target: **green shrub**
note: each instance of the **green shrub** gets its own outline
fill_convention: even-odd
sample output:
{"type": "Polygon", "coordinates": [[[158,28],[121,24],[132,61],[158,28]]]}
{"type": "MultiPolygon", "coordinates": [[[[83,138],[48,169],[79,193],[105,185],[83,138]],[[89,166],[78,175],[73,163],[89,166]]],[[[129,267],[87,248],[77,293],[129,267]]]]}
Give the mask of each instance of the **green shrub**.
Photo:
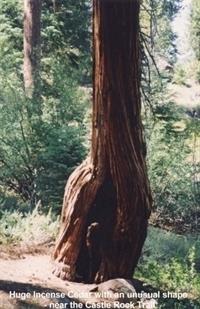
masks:
{"type": "Polygon", "coordinates": [[[200,276],[199,269],[200,239],[192,235],[186,236],[177,235],[173,233],[164,231],[157,228],[150,227],[148,235],[138,267],[135,276],[156,288],[163,291],[186,292],[194,299],[200,297],[200,276]]]}
{"type": "Polygon", "coordinates": [[[200,61],[198,61],[196,69],[195,78],[198,83],[200,83],[200,61]]]}
{"type": "Polygon", "coordinates": [[[152,217],[152,222],[160,226],[167,225],[180,231],[191,230],[198,230],[200,226],[198,215],[200,210],[199,205],[200,197],[198,191],[194,187],[198,185],[194,180],[198,173],[198,162],[193,162],[196,151],[194,148],[194,138],[198,139],[199,125],[198,119],[188,119],[183,110],[179,108],[174,104],[169,102],[169,103],[157,105],[155,109],[155,117],[153,121],[151,117],[145,122],[147,145],[147,154],[149,175],[154,201],[154,206],[153,211],[156,215],[152,217]]]}
{"type": "Polygon", "coordinates": [[[53,206],[57,209],[60,207],[63,195],[65,184],[70,173],[82,160],[86,154],[86,150],[84,145],[86,132],[84,117],[87,104],[87,97],[79,88],[73,77],[64,76],[62,65],[55,64],[56,66],[51,76],[52,80],[51,93],[46,88],[46,94],[41,100],[41,112],[39,115],[36,107],[38,102],[26,99],[24,95],[22,85],[18,79],[13,77],[12,84],[8,81],[6,71],[4,76],[0,75],[0,88],[1,92],[0,99],[0,121],[1,125],[0,136],[0,186],[21,198],[24,202],[28,201],[33,209],[39,200],[45,206],[53,206]]]}
{"type": "Polygon", "coordinates": [[[25,215],[17,211],[13,212],[4,212],[0,217],[0,244],[11,244],[28,243],[41,244],[55,240],[58,231],[59,221],[58,223],[59,218],[52,215],[51,211],[48,212],[48,214],[42,214],[35,208],[32,212],[25,215]]]}
{"type": "Polygon", "coordinates": [[[174,72],[173,81],[176,84],[181,85],[185,85],[186,83],[187,76],[185,70],[183,66],[177,65],[175,68],[174,72]]]}

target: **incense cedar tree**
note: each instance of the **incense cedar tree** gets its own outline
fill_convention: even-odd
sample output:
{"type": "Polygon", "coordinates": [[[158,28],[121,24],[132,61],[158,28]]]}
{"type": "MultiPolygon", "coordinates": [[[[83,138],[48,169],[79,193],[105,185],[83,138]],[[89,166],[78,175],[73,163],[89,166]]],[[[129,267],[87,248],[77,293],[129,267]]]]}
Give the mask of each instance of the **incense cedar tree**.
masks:
{"type": "Polygon", "coordinates": [[[60,231],[54,252],[55,266],[55,274],[60,278],[73,281],[94,282],[98,283],[114,278],[131,278],[138,261],[146,237],[148,220],[150,214],[152,199],[146,169],[141,119],[140,78],[139,10],[140,6],[140,0],[127,0],[123,1],[115,0],[104,1],[100,0],[93,0],[93,110],[91,151],[88,157],[72,174],[69,178],[65,190],[60,231]]]}

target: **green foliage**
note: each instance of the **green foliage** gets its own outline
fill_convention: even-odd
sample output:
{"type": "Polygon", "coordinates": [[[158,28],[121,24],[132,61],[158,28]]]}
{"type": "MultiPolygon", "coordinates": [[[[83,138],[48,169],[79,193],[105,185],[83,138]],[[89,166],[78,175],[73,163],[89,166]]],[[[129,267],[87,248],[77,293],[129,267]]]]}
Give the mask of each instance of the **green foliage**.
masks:
{"type": "Polygon", "coordinates": [[[176,36],[173,31],[172,26],[172,21],[179,8],[181,0],[173,1],[169,0],[163,1],[157,1],[145,0],[141,6],[141,15],[140,15],[142,47],[142,97],[146,110],[150,107],[151,111],[155,109],[157,105],[162,104],[165,100],[167,83],[172,79],[173,73],[173,66],[176,61],[176,54],[177,52],[175,42],[176,36]]]}
{"type": "Polygon", "coordinates": [[[48,241],[48,242],[54,240],[57,234],[59,223],[58,218],[55,218],[52,214],[50,210],[46,215],[41,213],[35,208],[32,212],[25,215],[17,211],[12,212],[4,212],[4,214],[0,216],[0,244],[10,244],[27,243],[42,244],[48,241]]]}
{"type": "Polygon", "coordinates": [[[184,67],[181,65],[177,65],[175,68],[173,78],[173,82],[176,84],[181,85],[185,85],[186,81],[186,73],[184,67]]]}
{"type": "Polygon", "coordinates": [[[2,0],[0,6],[0,69],[9,69],[10,72],[17,71],[17,74],[21,74],[20,73],[22,62],[23,38],[22,26],[23,18],[22,2],[17,0],[2,0]]]}
{"type": "Polygon", "coordinates": [[[196,81],[199,82],[200,82],[200,2],[197,0],[192,0],[191,20],[191,42],[194,52],[196,60],[195,75],[196,81]]]}
{"type": "MultiPolygon", "coordinates": [[[[186,115],[184,109],[178,108],[174,102],[169,98],[168,87],[171,76],[168,72],[164,71],[158,66],[162,74],[157,73],[153,61],[148,57],[150,74],[150,85],[143,80],[143,89],[147,96],[143,98],[146,104],[144,111],[144,120],[146,137],[149,174],[154,201],[153,213],[150,220],[157,226],[184,232],[194,230],[199,230],[200,224],[199,219],[200,207],[199,209],[200,199],[198,185],[193,175],[198,175],[198,163],[194,162],[195,152],[193,140],[197,138],[200,127],[198,119],[189,119],[186,115]],[[150,102],[150,108],[147,107],[150,102]]],[[[188,291],[192,298],[199,297],[200,284],[199,265],[200,242],[191,236],[186,237],[165,232],[158,229],[150,228],[139,265],[135,276],[160,290],[188,291]]],[[[175,36],[172,31],[171,22],[179,6],[180,1],[143,1],[149,10],[143,16],[143,30],[146,35],[150,35],[148,46],[155,61],[164,59],[166,63],[175,64],[176,56],[175,36]],[[177,6],[175,11],[173,5],[177,6]]],[[[165,300],[159,300],[158,308],[199,308],[200,302],[189,301],[165,300]]],[[[186,81],[186,75],[183,68],[176,67],[173,79],[176,83],[183,85],[186,81]]],[[[147,61],[142,64],[147,68],[147,61]]]]}
{"type": "Polygon", "coordinates": [[[49,69],[49,65],[46,66],[46,62],[52,57],[61,63],[66,72],[70,70],[70,67],[78,69],[77,70],[82,73],[76,76],[77,80],[83,83],[91,82],[90,35],[90,18],[91,12],[89,3],[85,0],[77,1],[69,0],[71,1],[50,1],[46,0],[42,2],[42,41],[43,69],[48,75],[49,69]]]}
{"type": "MultiPolygon", "coordinates": [[[[149,230],[148,236],[143,249],[143,253],[138,266],[135,276],[146,282],[155,288],[162,291],[187,292],[190,299],[192,300],[199,298],[200,284],[199,264],[200,242],[200,238],[191,235],[185,236],[177,235],[173,233],[164,231],[157,228],[150,227],[149,230]]],[[[164,300],[159,300],[160,307],[158,308],[193,308],[193,303],[191,300],[191,307],[188,306],[188,302],[177,302],[177,300],[172,301],[166,299],[164,300]]]]}
{"type": "MultiPolygon", "coordinates": [[[[90,65],[91,67],[90,52],[90,18],[91,12],[89,3],[85,0],[78,1],[52,1],[46,0],[42,1],[41,46],[43,62],[42,71],[48,74],[49,67],[45,65],[45,61],[47,61],[51,58],[56,59],[65,67],[65,71],[68,71],[70,67],[75,67],[83,74],[78,76],[82,82],[86,82],[90,81],[91,74],[90,65]]],[[[1,68],[8,68],[12,71],[17,71],[18,76],[22,74],[21,70],[22,66],[23,54],[23,2],[16,0],[2,0],[0,6],[0,48],[1,52],[0,63],[1,68]]]]}
{"type": "Polygon", "coordinates": [[[200,83],[200,61],[197,61],[197,63],[195,71],[196,71],[195,74],[195,78],[198,83],[200,83]]]}
{"type": "Polygon", "coordinates": [[[162,7],[161,15],[162,13],[162,15],[166,15],[168,18],[172,20],[175,15],[179,10],[181,6],[182,0],[163,0],[162,2],[158,0],[157,0],[154,2],[161,3],[162,7]]]}
{"type": "MultiPolygon", "coordinates": [[[[172,21],[175,15],[178,11],[180,7],[181,0],[177,0],[175,1],[171,0],[167,0],[161,1],[157,0],[153,1],[149,0],[145,0],[142,5],[141,16],[141,26],[142,30],[146,35],[145,39],[147,42],[148,48],[151,52],[154,58],[161,56],[167,59],[171,62],[174,63],[176,59],[176,49],[175,42],[176,36],[172,29],[172,21]]],[[[146,49],[146,47],[143,48],[146,49]]]]}
{"type": "Polygon", "coordinates": [[[196,58],[200,61],[200,2],[197,0],[192,0],[192,4],[191,21],[191,38],[192,44],[195,54],[196,58]]]}
{"type": "Polygon", "coordinates": [[[195,295],[198,293],[200,285],[200,277],[195,271],[191,276],[191,266],[189,260],[183,261],[176,258],[171,258],[168,263],[162,265],[158,262],[154,261],[149,262],[141,267],[142,268],[142,272],[141,276],[144,278],[148,278],[148,283],[154,283],[154,286],[160,287],[165,290],[169,289],[169,290],[178,292],[191,292],[191,288],[194,288],[193,292],[195,295]]]}
{"type": "MultiPolygon", "coordinates": [[[[58,218],[54,217],[48,209],[51,208],[54,212],[60,209],[65,183],[70,173],[86,155],[87,136],[86,119],[88,113],[88,89],[81,90],[81,85],[91,82],[90,36],[90,5],[87,0],[73,1],[42,1],[42,54],[40,75],[41,79],[40,98],[32,100],[26,98],[24,94],[22,73],[23,47],[22,30],[23,18],[22,1],[12,0],[2,0],[0,6],[0,244],[27,242],[41,243],[55,239],[58,227],[58,218]]],[[[176,60],[175,36],[173,32],[171,23],[180,5],[180,0],[144,0],[141,12],[143,34],[148,45],[143,44],[149,62],[142,58],[145,72],[148,76],[148,63],[151,71],[150,85],[145,81],[143,85],[148,98],[152,105],[152,110],[146,109],[144,119],[148,152],[148,161],[149,173],[154,200],[153,224],[183,231],[199,229],[199,193],[196,179],[198,172],[193,159],[194,155],[193,142],[198,137],[199,123],[197,119],[189,120],[182,109],[178,108],[168,97],[167,84],[171,77],[166,70],[159,77],[156,71],[152,55],[157,59],[163,59],[172,66],[176,60]]],[[[189,291],[194,297],[199,296],[200,281],[199,272],[199,239],[187,238],[152,229],[146,242],[143,255],[136,273],[138,277],[159,289],[189,291]]],[[[199,14],[193,11],[193,34],[197,56],[199,52],[195,42],[199,42],[198,27],[199,14]]],[[[174,81],[181,85],[185,83],[185,73],[183,68],[175,68],[174,81]]],[[[169,302],[168,308],[189,308],[187,304],[183,307],[175,306],[169,302]]],[[[193,2],[198,7],[198,0],[193,2]]]]}
{"type": "Polygon", "coordinates": [[[16,207],[24,208],[23,204],[28,202],[32,209],[40,200],[43,206],[52,206],[56,209],[60,207],[66,181],[72,170],[78,165],[87,152],[84,147],[86,130],[84,120],[88,98],[80,88],[78,82],[82,82],[86,76],[89,76],[87,66],[89,59],[89,23],[90,9],[87,1],[62,1],[56,2],[56,8],[53,1],[42,1],[42,54],[40,75],[41,79],[41,86],[37,91],[41,96],[32,100],[26,98],[24,93],[22,72],[23,50],[23,11],[22,2],[15,0],[2,0],[0,6],[0,130],[0,185],[1,191],[0,195],[7,207],[6,196],[12,194],[14,198],[23,200],[15,203],[16,207]]]}
{"type": "Polygon", "coordinates": [[[147,263],[140,266],[136,276],[141,279],[152,285],[159,290],[172,292],[179,293],[177,292],[187,293],[189,300],[185,299],[178,301],[175,299],[159,299],[158,302],[160,304],[159,308],[199,308],[200,304],[198,300],[200,296],[199,292],[200,290],[200,275],[195,271],[191,276],[191,266],[192,268],[188,257],[186,260],[175,258],[171,258],[166,264],[162,264],[152,260],[148,261],[147,263]]]}
{"type": "Polygon", "coordinates": [[[194,162],[194,156],[195,152],[193,144],[194,136],[198,136],[199,129],[200,129],[198,120],[187,118],[185,109],[177,107],[176,99],[171,94],[169,90],[169,83],[172,82],[185,86],[188,78],[184,67],[176,64],[176,46],[174,45],[175,39],[171,23],[180,5],[180,1],[145,1],[141,16],[143,29],[145,33],[146,42],[148,48],[144,48],[146,53],[149,47],[151,55],[144,57],[143,64],[143,76],[142,84],[143,100],[145,105],[144,112],[144,119],[147,147],[147,154],[150,182],[153,193],[154,203],[152,222],[161,226],[170,227],[179,231],[194,230],[200,228],[199,215],[199,196],[198,181],[193,179],[198,175],[199,167],[197,162],[194,162]],[[159,75],[155,66],[155,60],[157,62],[159,75]],[[148,43],[148,34],[150,37],[148,43]]]}
{"type": "Polygon", "coordinates": [[[196,82],[200,84],[200,60],[195,59],[195,61],[194,59],[192,65],[194,78],[196,82]]]}
{"type": "Polygon", "coordinates": [[[164,225],[174,226],[175,229],[185,231],[183,230],[199,228],[198,214],[199,212],[199,194],[194,189],[195,184],[193,176],[198,171],[194,171],[193,157],[194,153],[193,147],[191,143],[193,136],[197,134],[199,126],[198,122],[196,122],[197,127],[183,114],[182,110],[178,108],[172,103],[162,105],[158,105],[155,109],[155,117],[154,121],[146,122],[147,137],[149,174],[154,200],[154,209],[157,214],[155,218],[153,215],[152,220],[161,226],[164,225]]]}
{"type": "Polygon", "coordinates": [[[172,30],[171,21],[167,16],[161,16],[159,20],[159,33],[155,39],[156,44],[155,45],[155,50],[157,54],[162,55],[162,57],[166,57],[167,58],[171,61],[174,62],[176,57],[176,49],[175,44],[174,42],[176,37],[172,30]]]}
{"type": "MultiPolygon", "coordinates": [[[[39,116],[35,108],[36,102],[26,99],[24,96],[22,87],[18,81],[12,80],[12,85],[5,81],[1,81],[0,120],[1,124],[0,139],[0,184],[19,195],[25,200],[29,200],[33,207],[40,199],[44,205],[53,204],[60,204],[62,199],[64,189],[64,185],[72,169],[82,160],[85,155],[85,150],[83,145],[85,130],[83,120],[83,116],[86,105],[86,100],[82,98],[82,94],[75,82],[68,77],[62,75],[64,81],[60,82],[58,87],[58,79],[53,80],[52,89],[57,92],[57,99],[51,95],[44,97],[41,103],[43,113],[39,116]]],[[[61,69],[59,77],[61,80],[61,69]]]]}
{"type": "Polygon", "coordinates": [[[185,260],[189,257],[190,260],[193,259],[195,263],[195,267],[196,271],[199,271],[200,241],[200,237],[192,234],[183,235],[175,234],[175,233],[150,226],[148,230],[148,235],[145,244],[141,261],[142,263],[146,263],[148,259],[156,260],[157,262],[166,264],[168,261],[175,257],[175,258],[185,260]],[[192,258],[188,255],[188,254],[191,251],[192,258]]]}
{"type": "MultiPolygon", "coordinates": [[[[81,53],[85,54],[89,52],[90,44],[90,36],[89,32],[90,22],[90,3],[84,0],[78,1],[69,0],[68,2],[62,0],[56,2],[46,0],[42,2],[42,22],[43,20],[42,29],[42,39],[43,49],[45,52],[45,54],[53,53],[53,54],[57,53],[62,57],[61,51],[66,48],[67,53],[69,50],[69,57],[70,55],[70,51],[77,50],[81,53]]],[[[71,54],[72,58],[74,56],[71,54]]]]}

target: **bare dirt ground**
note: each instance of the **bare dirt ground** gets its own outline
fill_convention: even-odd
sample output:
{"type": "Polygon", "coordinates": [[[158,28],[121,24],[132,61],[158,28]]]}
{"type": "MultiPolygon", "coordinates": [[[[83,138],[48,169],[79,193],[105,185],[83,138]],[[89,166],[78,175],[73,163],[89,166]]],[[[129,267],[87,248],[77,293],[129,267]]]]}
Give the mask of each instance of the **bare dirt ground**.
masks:
{"type": "MultiPolygon", "coordinates": [[[[34,248],[34,252],[25,253],[31,251],[26,249],[24,253],[20,252],[20,248],[9,248],[6,250],[1,247],[0,260],[0,309],[27,308],[42,308],[49,307],[49,303],[56,302],[60,303],[61,299],[59,297],[51,299],[40,297],[34,297],[34,293],[39,293],[43,295],[42,293],[48,293],[65,292],[67,283],[55,277],[52,273],[52,265],[50,253],[52,252],[46,248],[39,248],[37,253],[34,248]],[[27,296],[21,293],[31,293],[27,294],[27,296]],[[16,291],[16,294],[12,293],[16,291]],[[21,297],[19,297],[19,292],[21,297]]],[[[65,297],[62,301],[67,302],[70,300],[65,297]]]]}
{"type": "MultiPolygon", "coordinates": [[[[90,284],[72,283],[59,279],[54,275],[52,274],[53,266],[51,259],[51,247],[46,246],[32,246],[26,247],[18,245],[19,246],[0,246],[0,309],[21,309],[28,308],[32,309],[39,308],[75,308],[70,305],[74,300],[77,304],[81,301],[77,299],[69,299],[67,296],[70,291],[72,291],[78,295],[80,292],[87,293],[98,286],[94,284],[90,284]],[[61,297],[60,293],[64,293],[64,296],[61,297]],[[55,293],[59,293],[56,296],[55,293]]],[[[94,297],[90,301],[98,302],[100,300],[94,297]]],[[[83,302],[87,300],[87,296],[86,298],[82,298],[83,302]]],[[[85,308],[83,304],[81,308],[85,308]]]]}
{"type": "MultiPolygon", "coordinates": [[[[37,245],[37,246],[32,245],[26,247],[18,245],[19,246],[0,246],[0,309],[14,309],[59,308],[86,308],[83,303],[88,300],[69,299],[67,296],[70,291],[77,293],[95,291],[103,291],[100,288],[101,285],[89,285],[78,283],[71,283],[67,281],[63,281],[52,274],[53,266],[51,259],[52,246],[37,245]],[[74,306],[70,305],[75,301],[78,306],[83,300],[82,307],[74,306]]],[[[134,279],[131,284],[132,284],[137,292],[145,291],[148,292],[158,292],[157,290],[141,281],[134,279]]],[[[195,302],[191,305],[190,299],[185,299],[182,307],[176,307],[177,303],[175,299],[175,303],[170,303],[170,307],[166,307],[162,304],[162,308],[193,308],[198,309],[200,304],[195,302]]],[[[145,301],[147,305],[142,308],[161,308],[156,305],[152,306],[153,298],[145,301]]],[[[99,299],[92,297],[89,303],[94,303],[99,302],[99,299]]],[[[108,285],[105,281],[104,289],[108,287],[108,285]]],[[[137,304],[135,304],[134,308],[139,308],[137,304]]],[[[100,308],[98,307],[89,307],[92,308],[100,308]]],[[[112,306],[111,308],[116,308],[112,306]]]]}
{"type": "MultiPolygon", "coordinates": [[[[81,293],[86,293],[94,291],[102,291],[109,290],[109,281],[105,282],[105,285],[74,283],[67,281],[63,281],[52,274],[53,266],[51,259],[52,246],[38,246],[31,245],[27,246],[21,245],[15,246],[0,246],[0,309],[20,309],[53,308],[85,308],[84,303],[88,301],[92,304],[102,302],[111,303],[112,309],[114,302],[112,299],[98,298],[94,295],[89,299],[83,296],[79,301],[76,297],[69,299],[67,296],[70,291],[78,295],[81,293]],[[73,303],[80,304],[82,300],[82,307],[74,307],[70,305],[73,303]],[[61,297],[61,292],[65,295],[61,297]],[[52,295],[47,296],[48,293],[52,295]]],[[[133,291],[139,291],[144,290],[143,283],[138,280],[134,279],[131,284],[133,291]]],[[[130,288],[129,283],[125,283],[124,288],[130,288]]],[[[139,308],[136,304],[133,308],[139,308]]],[[[151,299],[146,302],[152,302],[151,299]]],[[[133,303],[137,302],[136,298],[133,303]]],[[[117,279],[122,281],[125,279],[117,279]]],[[[93,308],[100,308],[98,307],[90,307],[93,308]]]]}

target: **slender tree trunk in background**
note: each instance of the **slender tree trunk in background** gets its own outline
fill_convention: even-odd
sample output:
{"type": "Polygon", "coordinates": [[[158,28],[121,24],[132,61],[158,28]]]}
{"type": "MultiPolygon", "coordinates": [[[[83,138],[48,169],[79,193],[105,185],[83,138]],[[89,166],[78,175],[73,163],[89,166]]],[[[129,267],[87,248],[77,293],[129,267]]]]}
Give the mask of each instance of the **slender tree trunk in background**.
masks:
{"type": "Polygon", "coordinates": [[[41,25],[41,0],[24,0],[24,85],[27,97],[31,97],[39,93],[38,87],[39,79],[40,55],[40,47],[41,25]]]}
{"type": "Polygon", "coordinates": [[[146,169],[140,112],[141,111],[140,92],[139,13],[139,0],[93,0],[93,49],[94,53],[93,92],[93,110],[91,155],[74,172],[69,178],[65,192],[62,213],[60,233],[55,247],[54,256],[56,263],[55,274],[63,279],[88,282],[101,282],[113,278],[131,278],[138,261],[146,236],[148,219],[151,207],[151,196],[146,169]]]}

